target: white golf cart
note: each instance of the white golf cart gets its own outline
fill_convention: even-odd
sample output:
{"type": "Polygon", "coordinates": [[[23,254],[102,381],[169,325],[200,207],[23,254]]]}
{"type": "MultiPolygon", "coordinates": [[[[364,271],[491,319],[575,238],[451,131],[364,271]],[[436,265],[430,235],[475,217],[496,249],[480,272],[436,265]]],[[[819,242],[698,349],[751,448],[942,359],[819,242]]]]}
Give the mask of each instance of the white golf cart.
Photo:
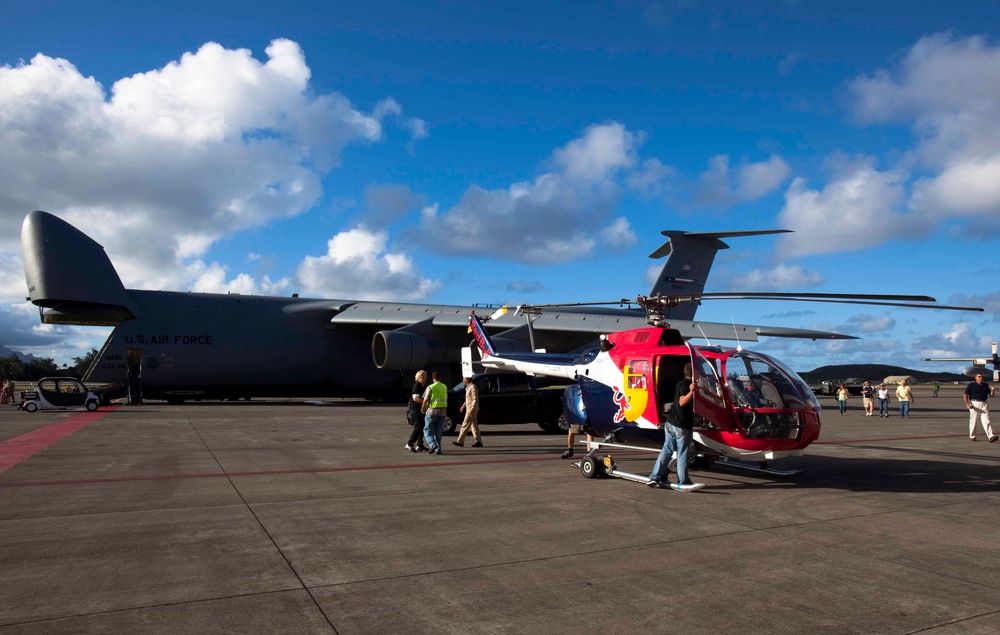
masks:
{"type": "Polygon", "coordinates": [[[85,409],[90,412],[98,409],[100,399],[95,393],[88,391],[84,384],[75,378],[63,377],[51,377],[42,379],[35,383],[32,388],[21,392],[22,399],[18,408],[30,412],[38,410],[56,410],[85,409]]]}

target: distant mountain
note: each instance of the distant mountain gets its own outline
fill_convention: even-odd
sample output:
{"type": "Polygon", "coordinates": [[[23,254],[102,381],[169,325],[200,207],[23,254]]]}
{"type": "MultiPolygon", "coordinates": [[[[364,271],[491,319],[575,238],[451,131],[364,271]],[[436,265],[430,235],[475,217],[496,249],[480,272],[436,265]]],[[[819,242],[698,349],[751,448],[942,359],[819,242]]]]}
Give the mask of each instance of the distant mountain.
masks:
{"type": "Polygon", "coordinates": [[[911,376],[920,382],[937,382],[969,381],[969,377],[959,374],[936,371],[932,372],[908,369],[903,367],[880,364],[851,364],[849,365],[832,365],[824,366],[799,374],[809,383],[818,383],[824,381],[842,381],[853,378],[866,379],[874,383],[882,381],[886,376],[911,376]]]}
{"type": "Polygon", "coordinates": [[[14,355],[23,362],[29,363],[40,359],[30,354],[25,354],[12,350],[0,345],[0,357],[7,358],[14,355]]]}

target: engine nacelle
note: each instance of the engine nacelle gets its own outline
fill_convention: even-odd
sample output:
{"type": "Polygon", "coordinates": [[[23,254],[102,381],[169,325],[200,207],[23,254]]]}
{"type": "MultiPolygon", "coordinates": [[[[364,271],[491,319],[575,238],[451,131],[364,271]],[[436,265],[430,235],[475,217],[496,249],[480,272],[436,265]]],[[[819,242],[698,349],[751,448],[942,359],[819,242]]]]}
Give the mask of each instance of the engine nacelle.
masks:
{"type": "Polygon", "coordinates": [[[372,345],[373,360],[377,368],[392,370],[410,370],[421,369],[428,365],[456,364],[460,362],[460,346],[436,340],[432,340],[423,335],[402,331],[380,331],[375,334],[372,345]]]}
{"type": "MultiPolygon", "coordinates": [[[[404,331],[389,330],[377,332],[374,336],[372,344],[372,357],[377,368],[391,370],[415,370],[424,368],[430,365],[459,364],[461,360],[461,346],[456,344],[433,339],[421,334],[404,331]]],[[[499,352],[505,353],[514,352],[530,352],[530,347],[526,342],[494,337],[493,342],[499,352]]]]}

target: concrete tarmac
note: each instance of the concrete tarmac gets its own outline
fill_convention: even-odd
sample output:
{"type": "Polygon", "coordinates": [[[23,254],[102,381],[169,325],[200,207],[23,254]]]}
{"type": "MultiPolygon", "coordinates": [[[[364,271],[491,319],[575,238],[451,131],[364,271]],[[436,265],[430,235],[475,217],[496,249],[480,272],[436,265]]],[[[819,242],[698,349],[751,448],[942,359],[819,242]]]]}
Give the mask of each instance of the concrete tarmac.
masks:
{"type": "MultiPolygon", "coordinates": [[[[407,453],[403,407],[344,401],[321,406],[287,400],[104,408],[88,423],[76,413],[0,411],[0,460],[14,463],[0,473],[0,633],[546,633],[933,633],[1000,633],[1000,443],[969,442],[966,412],[958,392],[944,390],[938,400],[919,390],[910,420],[862,416],[859,398],[852,398],[849,415],[839,416],[833,398],[825,398],[822,438],[803,455],[774,465],[806,471],[786,480],[715,467],[693,474],[708,487],[698,492],[655,490],[622,479],[586,479],[560,455],[566,440],[529,426],[485,427],[482,449],[454,447],[447,436],[443,456],[407,453]],[[70,434],[49,426],[76,422],[80,429],[70,434]]],[[[647,474],[656,455],[615,455],[623,471],[647,474]]]]}

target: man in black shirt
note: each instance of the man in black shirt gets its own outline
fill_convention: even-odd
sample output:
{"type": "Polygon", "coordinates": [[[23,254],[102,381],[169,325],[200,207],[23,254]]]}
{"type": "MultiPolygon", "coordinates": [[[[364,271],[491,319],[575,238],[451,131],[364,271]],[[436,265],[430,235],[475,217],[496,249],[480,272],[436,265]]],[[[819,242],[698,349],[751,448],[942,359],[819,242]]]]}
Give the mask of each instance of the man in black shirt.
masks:
{"type": "Polygon", "coordinates": [[[970,440],[977,441],[975,433],[977,422],[981,419],[983,427],[991,443],[996,441],[998,437],[994,435],[990,420],[989,407],[986,399],[994,395],[995,388],[984,382],[982,373],[978,373],[975,378],[975,382],[970,383],[967,387],[964,396],[966,406],[970,413],[970,440]]]}
{"type": "Polygon", "coordinates": [[[692,442],[694,417],[693,410],[694,388],[692,381],[692,367],[690,362],[683,367],[684,379],[677,383],[673,404],[668,421],[664,423],[665,442],[646,485],[652,487],[670,487],[682,491],[698,489],[705,485],[689,482],[687,475],[688,452],[692,442]],[[675,448],[677,453],[676,469],[679,482],[672,487],[667,481],[666,477],[675,448]]]}
{"type": "Polygon", "coordinates": [[[867,416],[873,416],[875,389],[867,379],[861,389],[861,394],[863,398],[863,405],[867,416]]]}
{"type": "Polygon", "coordinates": [[[411,397],[408,404],[406,415],[407,421],[411,426],[411,434],[404,448],[412,452],[426,452],[423,441],[424,418],[421,412],[422,396],[426,387],[427,375],[423,369],[415,374],[415,382],[411,390],[411,397]]]}

